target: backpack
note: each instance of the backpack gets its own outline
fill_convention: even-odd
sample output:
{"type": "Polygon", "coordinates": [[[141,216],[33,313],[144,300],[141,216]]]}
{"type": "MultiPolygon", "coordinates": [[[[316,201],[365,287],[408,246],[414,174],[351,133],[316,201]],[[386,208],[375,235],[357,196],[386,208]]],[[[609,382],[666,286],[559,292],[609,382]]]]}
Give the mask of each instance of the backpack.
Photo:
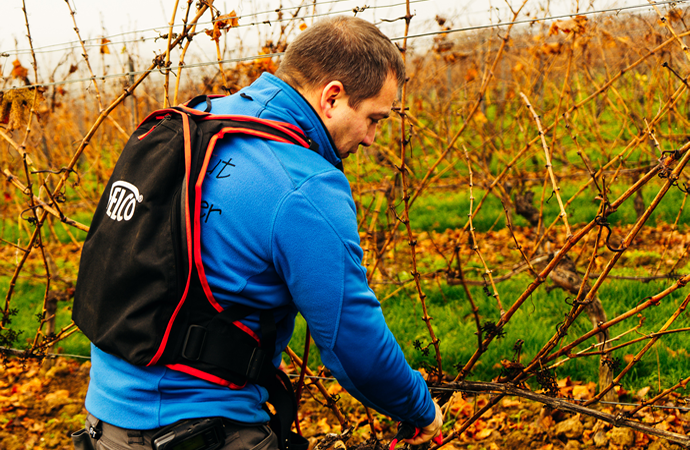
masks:
{"type": "Polygon", "coordinates": [[[144,119],[125,146],[97,207],[82,250],[72,315],[74,322],[97,347],[136,365],[162,365],[236,390],[254,382],[265,386],[276,383],[276,370],[272,362],[275,350],[276,326],[270,309],[260,311],[260,338],[239,321],[258,310],[239,305],[224,310],[215,300],[205,277],[200,245],[200,224],[202,185],[213,149],[219,140],[234,134],[251,135],[315,150],[319,147],[295,125],[243,116],[209,114],[211,99],[202,95],[181,106],[157,110],[144,119]],[[192,108],[205,101],[207,105],[206,113],[192,108]]]}

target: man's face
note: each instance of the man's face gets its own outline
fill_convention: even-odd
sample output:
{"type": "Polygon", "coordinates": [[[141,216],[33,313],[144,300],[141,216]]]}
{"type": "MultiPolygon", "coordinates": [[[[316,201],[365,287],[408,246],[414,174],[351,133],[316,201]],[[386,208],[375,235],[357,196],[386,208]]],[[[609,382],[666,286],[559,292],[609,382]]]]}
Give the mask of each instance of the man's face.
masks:
{"type": "Polygon", "coordinates": [[[344,159],[358,150],[359,145],[369,146],[373,143],[378,122],[388,117],[397,94],[397,81],[390,73],[381,90],[377,96],[363,100],[355,110],[347,103],[349,96],[344,94],[336,99],[337,105],[332,111],[332,116],[325,124],[333,139],[340,157],[344,159]]]}

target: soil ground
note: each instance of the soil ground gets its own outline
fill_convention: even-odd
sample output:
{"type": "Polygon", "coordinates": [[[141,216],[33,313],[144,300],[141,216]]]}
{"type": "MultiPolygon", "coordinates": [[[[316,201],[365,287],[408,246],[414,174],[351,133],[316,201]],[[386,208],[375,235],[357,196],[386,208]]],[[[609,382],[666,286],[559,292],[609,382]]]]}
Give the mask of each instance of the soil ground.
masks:
{"type": "MultiPolygon", "coordinates": [[[[83,405],[87,387],[90,363],[62,358],[41,365],[37,362],[12,360],[0,369],[0,449],[72,449],[70,434],[83,427],[86,412],[83,405]]],[[[544,449],[611,449],[681,449],[678,445],[625,428],[616,428],[592,418],[548,410],[541,405],[517,398],[505,398],[446,447],[454,449],[544,449]]],[[[395,430],[395,425],[381,416],[375,415],[374,426],[379,441],[377,446],[371,439],[370,426],[362,407],[336,385],[331,385],[328,393],[338,398],[338,405],[356,428],[344,445],[336,438],[342,429],[332,412],[323,406],[323,400],[317,392],[312,396],[309,388],[305,389],[304,402],[300,410],[302,433],[321,449],[330,448],[361,450],[386,449],[395,430]]],[[[658,428],[683,434],[690,430],[690,413],[682,413],[678,410],[666,409],[643,412],[637,419],[658,428]]],[[[458,426],[478,408],[487,402],[487,396],[468,397],[457,393],[451,399],[449,409],[446,414],[447,434],[452,431],[454,422],[458,426]]],[[[589,399],[594,393],[594,385],[576,383],[566,379],[558,382],[562,395],[578,399],[589,399]]],[[[615,413],[613,407],[603,408],[610,413],[615,413]]]]}

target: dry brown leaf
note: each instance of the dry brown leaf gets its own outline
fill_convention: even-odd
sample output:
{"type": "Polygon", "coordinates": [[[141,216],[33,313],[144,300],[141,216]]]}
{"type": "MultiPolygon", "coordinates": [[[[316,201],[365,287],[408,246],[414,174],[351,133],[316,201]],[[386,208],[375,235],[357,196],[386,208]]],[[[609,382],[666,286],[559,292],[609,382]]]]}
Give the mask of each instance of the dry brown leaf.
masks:
{"type": "Polygon", "coordinates": [[[317,427],[320,432],[324,434],[328,433],[331,431],[331,427],[328,423],[328,417],[324,417],[317,422],[317,427]]]}
{"type": "Polygon", "coordinates": [[[70,392],[67,390],[61,389],[63,390],[58,390],[50,393],[45,396],[43,400],[49,401],[49,400],[65,398],[70,398],[70,392]]]}
{"type": "Polygon", "coordinates": [[[680,10],[675,8],[670,10],[667,14],[667,17],[669,21],[680,20],[682,19],[682,14],[680,10]]]}
{"type": "Polygon", "coordinates": [[[226,29],[236,27],[240,24],[239,23],[238,18],[234,10],[229,13],[224,15],[219,16],[216,20],[214,26],[218,26],[221,29],[226,29]]]}
{"type": "Polygon", "coordinates": [[[19,393],[34,392],[38,392],[43,389],[43,384],[39,378],[31,378],[29,381],[18,386],[17,390],[19,393]]]}
{"type": "Polygon", "coordinates": [[[474,80],[475,80],[478,75],[478,73],[477,69],[473,68],[469,68],[466,73],[465,75],[465,79],[468,83],[474,80]]]}
{"type": "Polygon", "coordinates": [[[593,396],[588,386],[584,386],[578,385],[580,386],[574,386],[573,389],[572,394],[573,398],[579,400],[589,399],[593,396]]]}
{"type": "Polygon", "coordinates": [[[222,30],[228,30],[226,29],[237,27],[239,24],[239,20],[234,10],[229,13],[218,17],[217,17],[214,22],[212,30],[205,30],[206,34],[210,36],[212,40],[217,42],[222,34],[222,30]]]}
{"type": "Polygon", "coordinates": [[[651,388],[649,387],[651,386],[647,386],[637,391],[636,396],[641,399],[645,397],[651,388]]]}
{"type": "Polygon", "coordinates": [[[585,16],[578,15],[571,19],[560,21],[556,21],[550,25],[548,36],[554,35],[561,31],[566,34],[573,33],[579,34],[583,33],[586,29],[585,25],[588,20],[585,16]]]}
{"type": "Polygon", "coordinates": [[[205,32],[206,34],[211,37],[212,40],[217,41],[218,41],[221,35],[221,33],[219,29],[218,29],[214,26],[212,30],[206,29],[205,32]]]}
{"type": "Polygon", "coordinates": [[[443,59],[446,63],[451,64],[453,64],[459,61],[461,61],[465,59],[470,55],[469,53],[455,52],[450,52],[452,53],[447,53],[443,55],[443,59]]]}
{"type": "Polygon", "coordinates": [[[338,384],[332,384],[328,389],[328,391],[329,395],[334,396],[338,394],[342,391],[342,387],[338,384]]]}
{"type": "Polygon", "coordinates": [[[424,368],[419,368],[418,371],[422,376],[425,380],[428,380],[428,374],[424,368]]]}
{"type": "Polygon", "coordinates": [[[547,55],[556,54],[560,54],[562,50],[563,46],[563,43],[559,42],[554,42],[556,43],[544,43],[541,47],[541,52],[547,55]]]}
{"type": "Polygon", "coordinates": [[[557,21],[553,23],[552,23],[549,29],[548,35],[550,36],[558,34],[559,28],[559,22],[557,21]]]}
{"type": "MultiPolygon", "coordinates": [[[[6,91],[0,98],[0,123],[7,124],[7,129],[11,130],[19,128],[25,124],[28,119],[29,113],[34,100],[35,93],[34,89],[25,88],[6,91]]],[[[42,91],[39,89],[37,104],[39,106],[43,98],[42,91]]],[[[9,371],[15,369],[8,369],[8,373],[11,374],[9,371]]]]}
{"type": "Polygon", "coordinates": [[[458,394],[454,395],[451,401],[450,411],[455,417],[459,417],[464,416],[468,417],[472,415],[474,409],[473,404],[469,403],[464,399],[462,395],[458,394]]]}
{"type": "Polygon", "coordinates": [[[555,422],[553,418],[549,415],[545,415],[547,416],[542,417],[541,422],[542,427],[545,429],[549,429],[554,426],[555,422]]]}
{"type": "Polygon", "coordinates": [[[574,384],[570,376],[566,376],[568,377],[557,380],[557,384],[560,388],[561,387],[573,386],[574,384]]]}
{"type": "Polygon", "coordinates": [[[522,403],[519,399],[515,398],[516,399],[508,398],[507,398],[502,401],[502,406],[506,408],[508,408],[517,407],[522,405],[522,403]]]}
{"type": "Polygon", "coordinates": [[[28,73],[28,69],[22,66],[21,62],[17,59],[15,59],[12,64],[13,64],[13,68],[11,72],[11,77],[15,79],[26,80],[28,73]]]}
{"type": "Polygon", "coordinates": [[[110,54],[110,52],[109,48],[107,44],[111,42],[110,40],[106,38],[102,38],[101,40],[100,51],[101,54],[110,54]]]}
{"type": "Polygon", "coordinates": [[[492,434],[493,430],[487,427],[488,428],[484,428],[476,433],[475,432],[474,438],[478,440],[482,440],[487,438],[492,434]]]}
{"type": "Polygon", "coordinates": [[[481,125],[485,124],[489,121],[488,120],[484,114],[480,111],[476,111],[472,118],[472,120],[476,123],[481,125]]]}

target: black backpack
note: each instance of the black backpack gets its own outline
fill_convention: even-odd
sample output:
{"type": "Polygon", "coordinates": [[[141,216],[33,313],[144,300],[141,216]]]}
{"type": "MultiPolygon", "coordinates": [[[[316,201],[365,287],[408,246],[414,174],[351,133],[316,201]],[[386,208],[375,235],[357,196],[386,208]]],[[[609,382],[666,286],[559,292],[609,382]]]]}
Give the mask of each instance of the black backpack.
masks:
{"type": "Polygon", "coordinates": [[[215,115],[192,108],[205,100],[210,111],[210,99],[202,95],[181,106],[155,111],[142,122],[125,146],[97,207],[82,251],[72,316],[75,323],[97,347],[136,365],[163,365],[230,388],[240,388],[249,383],[267,385],[275,382],[276,370],[272,363],[275,348],[276,326],[270,310],[260,311],[261,339],[238,321],[257,310],[241,306],[223,309],[215,301],[205,276],[201,259],[199,230],[201,187],[214,146],[221,138],[237,133],[298,145],[315,151],[318,147],[295,125],[249,117],[215,115]]]}

